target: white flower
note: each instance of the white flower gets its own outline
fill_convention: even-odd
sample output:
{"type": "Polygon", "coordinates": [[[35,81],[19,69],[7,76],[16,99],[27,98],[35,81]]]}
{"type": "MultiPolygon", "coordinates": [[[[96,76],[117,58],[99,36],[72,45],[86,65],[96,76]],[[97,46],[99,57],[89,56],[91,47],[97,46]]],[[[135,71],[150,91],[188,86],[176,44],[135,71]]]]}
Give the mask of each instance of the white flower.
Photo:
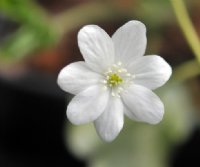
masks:
{"type": "Polygon", "coordinates": [[[63,90],[72,94],[76,95],[71,101],[67,108],[67,117],[72,123],[77,125],[92,122],[94,121],[95,127],[100,137],[106,141],[111,141],[116,138],[123,126],[124,122],[124,114],[133,120],[140,121],[152,124],[156,124],[162,120],[164,112],[164,107],[159,97],[150,91],[161,86],[168,80],[172,72],[171,68],[165,60],[158,55],[143,56],[146,48],[146,29],[144,24],[138,21],[130,21],[118,29],[110,39],[109,35],[102,29],[95,25],[88,25],[83,27],[78,34],[78,45],[85,61],[76,62],[68,65],[62,69],[58,77],[58,84],[63,90]]]}

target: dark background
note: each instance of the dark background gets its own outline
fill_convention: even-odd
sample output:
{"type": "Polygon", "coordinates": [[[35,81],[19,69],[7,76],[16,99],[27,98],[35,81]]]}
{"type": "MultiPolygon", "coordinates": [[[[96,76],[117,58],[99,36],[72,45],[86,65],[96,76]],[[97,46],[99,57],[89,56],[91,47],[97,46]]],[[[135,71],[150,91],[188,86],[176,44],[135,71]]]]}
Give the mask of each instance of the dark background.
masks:
{"type": "Polygon", "coordinates": [[[21,167],[50,166],[54,167],[75,166],[85,166],[84,162],[77,159],[72,155],[70,153],[66,147],[63,140],[63,127],[67,120],[66,117],[66,111],[67,100],[56,84],[55,79],[49,77],[41,76],[41,74],[36,75],[32,74],[32,77],[22,78],[19,81],[11,82],[5,79],[0,79],[0,145],[0,167],[21,167]]]}

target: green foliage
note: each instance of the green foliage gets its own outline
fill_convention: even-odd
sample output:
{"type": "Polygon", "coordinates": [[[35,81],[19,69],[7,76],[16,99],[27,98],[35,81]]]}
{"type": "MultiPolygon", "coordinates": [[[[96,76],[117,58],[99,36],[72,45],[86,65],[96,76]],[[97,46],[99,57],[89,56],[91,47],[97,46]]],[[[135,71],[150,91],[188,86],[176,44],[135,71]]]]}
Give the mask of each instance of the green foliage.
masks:
{"type": "Polygon", "coordinates": [[[20,24],[20,28],[11,36],[7,38],[3,44],[0,47],[1,58],[11,61],[16,59],[21,58],[27,55],[33,51],[42,48],[46,47],[56,42],[57,36],[50,21],[48,20],[46,15],[44,11],[31,1],[29,0],[1,0],[0,3],[0,7],[1,13],[2,13],[13,20],[14,20],[20,24]]]}

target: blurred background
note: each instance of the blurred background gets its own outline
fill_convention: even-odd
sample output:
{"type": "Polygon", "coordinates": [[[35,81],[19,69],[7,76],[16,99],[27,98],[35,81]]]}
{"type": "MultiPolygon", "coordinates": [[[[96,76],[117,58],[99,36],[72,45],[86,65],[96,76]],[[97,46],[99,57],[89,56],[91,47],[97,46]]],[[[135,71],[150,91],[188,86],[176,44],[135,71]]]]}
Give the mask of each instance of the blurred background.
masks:
{"type": "MultiPolygon", "coordinates": [[[[172,0],[161,1],[157,0],[34,0],[0,0],[0,167],[38,167],[42,166],[55,167],[73,166],[88,167],[178,167],[188,163],[192,166],[199,166],[200,150],[200,80],[199,76],[200,72],[199,65],[195,58],[196,54],[181,29],[175,15],[172,0]],[[164,103],[166,112],[163,121],[155,126],[131,121],[126,118],[124,128],[116,140],[111,143],[106,143],[100,140],[96,133],[92,124],[77,126],[71,125],[66,118],[66,108],[71,96],[61,91],[56,84],[57,75],[62,68],[73,61],[82,60],[77,43],[77,33],[81,27],[87,24],[98,24],[111,35],[122,25],[129,20],[140,20],[146,25],[148,42],[146,54],[159,54],[173,67],[173,76],[167,84],[156,91],[164,103]]],[[[192,22],[197,33],[196,38],[200,33],[200,0],[185,0],[184,2],[192,22]]]]}

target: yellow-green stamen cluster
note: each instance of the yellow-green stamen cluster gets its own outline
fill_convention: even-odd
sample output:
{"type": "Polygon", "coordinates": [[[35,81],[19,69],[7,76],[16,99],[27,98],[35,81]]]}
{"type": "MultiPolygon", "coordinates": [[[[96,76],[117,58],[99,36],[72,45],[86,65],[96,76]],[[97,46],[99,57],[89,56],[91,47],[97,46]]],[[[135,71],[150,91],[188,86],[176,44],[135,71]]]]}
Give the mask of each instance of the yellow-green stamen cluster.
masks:
{"type": "Polygon", "coordinates": [[[115,87],[119,85],[123,82],[123,80],[118,74],[114,73],[112,74],[110,74],[108,78],[107,82],[110,87],[115,87]]]}
{"type": "Polygon", "coordinates": [[[116,63],[118,64],[114,64],[104,73],[105,79],[104,79],[100,82],[104,84],[103,88],[105,89],[103,90],[109,89],[111,93],[111,95],[116,97],[120,97],[120,93],[124,90],[124,87],[126,87],[132,83],[132,79],[136,76],[130,74],[123,66],[121,62],[116,63]]]}

